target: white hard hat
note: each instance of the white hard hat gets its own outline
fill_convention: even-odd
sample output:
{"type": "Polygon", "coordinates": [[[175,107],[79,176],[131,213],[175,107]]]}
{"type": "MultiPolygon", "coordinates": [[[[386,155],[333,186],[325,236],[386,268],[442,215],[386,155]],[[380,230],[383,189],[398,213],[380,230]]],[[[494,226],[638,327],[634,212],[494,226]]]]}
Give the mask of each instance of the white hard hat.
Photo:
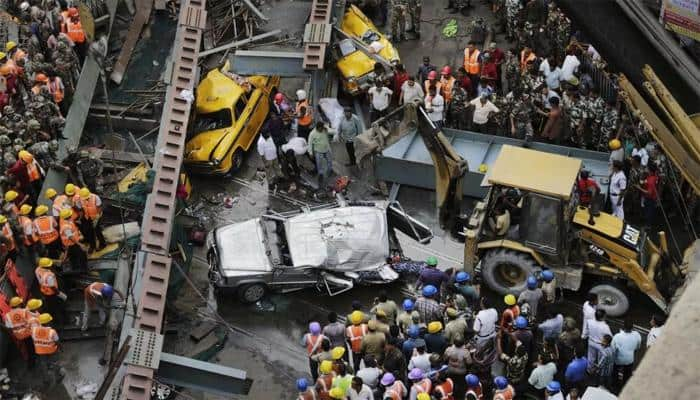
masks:
{"type": "Polygon", "coordinates": [[[307,95],[306,91],[300,89],[296,91],[296,96],[298,100],[306,100],[307,96],[307,95]]]}
{"type": "Polygon", "coordinates": [[[29,3],[25,1],[20,4],[20,9],[23,11],[25,11],[30,8],[30,4],[29,3]]]}

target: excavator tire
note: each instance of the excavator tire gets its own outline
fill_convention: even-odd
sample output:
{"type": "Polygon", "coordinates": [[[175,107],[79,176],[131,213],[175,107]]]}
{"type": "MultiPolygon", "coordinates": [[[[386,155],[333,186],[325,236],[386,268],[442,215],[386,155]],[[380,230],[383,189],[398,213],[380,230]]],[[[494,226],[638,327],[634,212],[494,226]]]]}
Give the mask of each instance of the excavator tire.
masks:
{"type": "Polygon", "coordinates": [[[534,260],[526,254],[504,249],[494,249],[487,252],[482,258],[481,275],[482,280],[487,284],[490,289],[502,295],[511,294],[518,295],[526,289],[526,281],[529,276],[536,276],[540,269],[534,260]]]}
{"type": "Polygon", "coordinates": [[[625,314],[628,310],[630,306],[630,301],[625,290],[619,285],[606,282],[597,285],[591,288],[589,292],[598,295],[598,303],[597,308],[605,310],[607,315],[611,317],[619,317],[625,314]]]}

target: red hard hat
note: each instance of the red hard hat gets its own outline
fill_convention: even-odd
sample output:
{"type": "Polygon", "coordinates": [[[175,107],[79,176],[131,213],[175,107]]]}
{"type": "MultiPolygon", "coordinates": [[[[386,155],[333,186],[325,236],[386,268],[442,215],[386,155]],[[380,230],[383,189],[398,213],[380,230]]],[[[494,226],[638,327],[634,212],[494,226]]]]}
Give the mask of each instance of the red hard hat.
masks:
{"type": "Polygon", "coordinates": [[[278,103],[282,102],[284,99],[284,95],[281,93],[277,93],[274,97],[274,101],[278,103]]]}
{"type": "Polygon", "coordinates": [[[451,67],[449,66],[444,66],[441,72],[442,75],[450,75],[451,73],[451,67]]]}
{"type": "Polygon", "coordinates": [[[437,72],[435,71],[430,71],[428,75],[428,79],[437,79],[437,72]]]}

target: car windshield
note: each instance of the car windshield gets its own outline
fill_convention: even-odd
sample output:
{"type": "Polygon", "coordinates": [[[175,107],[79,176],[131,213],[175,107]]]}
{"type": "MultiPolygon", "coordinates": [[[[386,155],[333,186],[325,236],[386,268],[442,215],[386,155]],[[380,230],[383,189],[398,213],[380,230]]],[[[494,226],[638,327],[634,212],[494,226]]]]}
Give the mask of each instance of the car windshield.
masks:
{"type": "Polygon", "coordinates": [[[210,113],[205,113],[197,114],[194,123],[194,132],[195,134],[203,132],[225,128],[231,126],[233,121],[232,120],[230,109],[225,108],[218,111],[210,113]]]}
{"type": "Polygon", "coordinates": [[[371,30],[367,30],[362,36],[362,41],[367,44],[371,44],[373,42],[377,41],[381,38],[380,37],[378,33],[371,30]]]}
{"type": "Polygon", "coordinates": [[[344,57],[356,51],[357,50],[355,45],[351,40],[347,39],[342,41],[339,44],[339,50],[342,56],[344,57]]]}

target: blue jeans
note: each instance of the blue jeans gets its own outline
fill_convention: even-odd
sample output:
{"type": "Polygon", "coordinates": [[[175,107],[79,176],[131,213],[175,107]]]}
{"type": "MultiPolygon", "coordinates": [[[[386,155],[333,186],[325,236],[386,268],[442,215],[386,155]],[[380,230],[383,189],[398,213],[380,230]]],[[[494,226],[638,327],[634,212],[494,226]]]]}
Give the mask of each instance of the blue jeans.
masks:
{"type": "Polygon", "coordinates": [[[314,155],[317,170],[319,175],[321,179],[325,179],[329,177],[332,171],[332,159],[330,151],[326,152],[315,152],[314,155]]]}

